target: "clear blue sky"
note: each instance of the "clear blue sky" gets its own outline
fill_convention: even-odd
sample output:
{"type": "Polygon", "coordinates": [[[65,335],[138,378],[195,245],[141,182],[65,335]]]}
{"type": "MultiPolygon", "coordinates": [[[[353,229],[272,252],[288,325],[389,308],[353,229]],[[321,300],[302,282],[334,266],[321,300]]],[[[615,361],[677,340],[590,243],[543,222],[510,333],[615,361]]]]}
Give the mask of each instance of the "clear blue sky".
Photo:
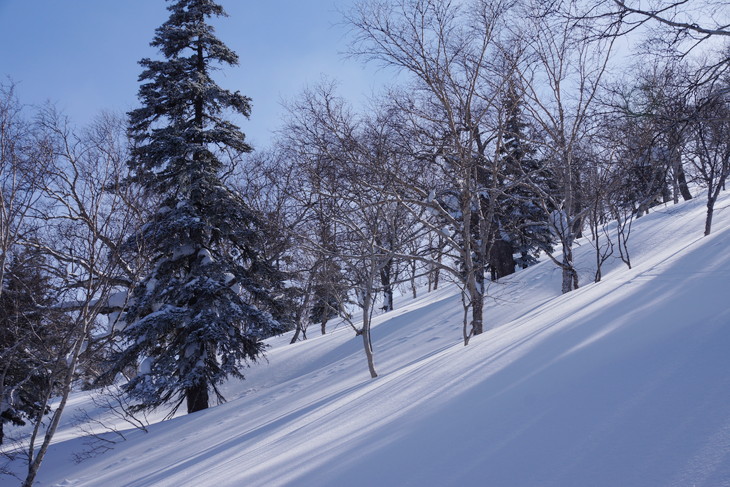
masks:
{"type": "MultiPolygon", "coordinates": [[[[16,84],[17,94],[23,103],[41,104],[48,100],[54,103],[76,123],[85,125],[102,110],[125,112],[137,106],[139,58],[159,56],[149,45],[155,29],[168,18],[165,0],[0,0],[0,76],[5,82],[9,76],[16,84]]],[[[217,77],[222,87],[240,91],[254,100],[251,120],[240,124],[255,148],[267,145],[283,114],[279,101],[294,97],[309,83],[316,83],[323,74],[340,81],[341,95],[357,100],[377,89],[378,80],[386,77],[372,67],[366,69],[359,61],[345,59],[341,54],[347,47],[348,31],[336,9],[347,10],[356,0],[219,0],[230,16],[214,21],[219,37],[240,55],[240,67],[223,69],[217,77]]]]}

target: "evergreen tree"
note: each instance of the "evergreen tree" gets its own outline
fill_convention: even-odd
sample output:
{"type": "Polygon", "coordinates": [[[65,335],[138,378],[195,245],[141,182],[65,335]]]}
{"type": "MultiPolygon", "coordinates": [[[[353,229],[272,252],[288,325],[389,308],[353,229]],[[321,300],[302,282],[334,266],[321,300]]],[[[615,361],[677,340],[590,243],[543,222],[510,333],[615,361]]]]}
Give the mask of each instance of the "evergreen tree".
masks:
{"type": "Polygon", "coordinates": [[[543,206],[545,199],[542,194],[554,194],[556,187],[550,176],[549,172],[536,157],[534,148],[529,144],[527,131],[529,127],[522,116],[521,101],[516,80],[510,79],[502,103],[505,117],[503,141],[500,152],[505,178],[505,201],[499,205],[500,228],[502,239],[508,242],[513,252],[519,255],[515,263],[523,268],[536,263],[536,257],[542,251],[551,252],[553,238],[547,223],[547,215],[543,206]]]}
{"type": "Polygon", "coordinates": [[[125,387],[139,402],[138,409],[154,408],[175,400],[174,411],[186,400],[188,413],[208,408],[210,391],[220,401],[224,400],[217,386],[229,377],[242,378],[241,367],[263,355],[263,339],[284,330],[277,318],[276,294],[281,290],[281,276],[263,258],[263,225],[240,195],[225,185],[220,174],[225,167],[223,153],[241,154],[251,150],[239,128],[224,117],[231,112],[249,117],[250,98],[219,87],[210,75],[215,65],[237,65],[238,56],[217,38],[207,20],[214,16],[226,16],[222,7],[211,0],[171,0],[169,19],[158,29],[151,45],[159,49],[165,60],[143,59],[139,98],[143,106],[130,112],[129,133],[135,143],[130,164],[136,181],[160,204],[153,216],[134,238],[142,242],[151,264],[149,273],[135,289],[126,316],[126,349],[119,354],[114,371],[140,362],[139,373],[125,387]]]}
{"type": "Polygon", "coordinates": [[[54,379],[58,374],[58,355],[65,334],[68,330],[68,322],[62,313],[53,309],[54,301],[53,290],[49,277],[43,270],[46,261],[37,251],[22,250],[11,255],[0,294],[0,445],[3,441],[5,424],[24,425],[26,420],[39,421],[41,416],[48,412],[47,401],[54,383],[54,379]]]}

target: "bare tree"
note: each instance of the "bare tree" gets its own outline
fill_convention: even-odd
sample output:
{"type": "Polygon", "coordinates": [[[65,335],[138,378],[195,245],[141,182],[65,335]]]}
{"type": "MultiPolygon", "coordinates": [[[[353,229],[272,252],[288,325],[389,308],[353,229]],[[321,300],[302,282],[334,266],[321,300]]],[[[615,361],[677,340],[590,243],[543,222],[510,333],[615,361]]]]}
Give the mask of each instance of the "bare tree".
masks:
{"type": "Polygon", "coordinates": [[[646,24],[656,24],[674,33],[672,40],[676,42],[686,40],[692,41],[695,45],[715,36],[723,37],[730,36],[730,29],[727,22],[723,22],[723,14],[727,18],[727,2],[707,0],[700,2],[691,2],[687,0],[652,0],[648,2],[641,2],[637,0],[612,0],[612,5],[608,2],[607,11],[601,13],[606,16],[611,15],[621,19],[629,31],[646,24]]]}
{"type": "Polygon", "coordinates": [[[256,213],[261,216],[261,224],[266,230],[267,239],[262,244],[265,262],[286,277],[286,284],[278,297],[282,302],[287,302],[282,316],[276,316],[280,323],[285,323],[295,329],[291,343],[298,341],[300,337],[305,339],[310,320],[312,301],[311,262],[311,256],[302,250],[298,243],[299,234],[303,229],[307,217],[306,210],[297,199],[299,181],[298,176],[281,147],[267,150],[258,151],[247,156],[245,168],[235,172],[232,178],[232,183],[256,213]]]}
{"type": "Polygon", "coordinates": [[[20,243],[45,255],[62,301],[54,309],[65,313],[68,323],[58,338],[59,344],[53,357],[53,379],[48,385],[38,414],[33,420],[33,429],[24,452],[28,467],[24,485],[31,486],[43,461],[64,412],[67,401],[86,355],[96,346],[98,335],[109,335],[115,323],[104,326],[103,314],[110,311],[110,296],[129,285],[139,264],[124,260],[122,247],[128,232],[135,222],[137,208],[129,204],[135,199],[130,187],[123,184],[126,165],[126,140],[121,122],[110,117],[102,118],[84,134],[74,134],[66,120],[50,108],[40,115],[40,128],[52,143],[53,159],[46,167],[42,195],[46,209],[35,208],[34,219],[43,225],[43,231],[33,240],[24,240],[20,243]],[[51,408],[51,396],[57,396],[58,402],[51,408]],[[50,410],[50,419],[46,422],[43,417],[46,410],[50,410]]]}
{"type": "Polygon", "coordinates": [[[301,203],[308,207],[309,218],[303,220],[310,223],[301,237],[305,251],[314,257],[309,277],[328,287],[319,296],[337,299],[336,309],[362,339],[371,376],[376,376],[370,326],[376,306],[376,296],[382,292],[384,298],[383,311],[393,309],[393,290],[397,283],[398,263],[395,255],[405,253],[404,249],[417,238],[419,227],[410,224],[413,220],[412,214],[401,207],[400,203],[383,196],[391,193],[392,182],[384,168],[393,167],[395,154],[389,147],[385,128],[372,119],[359,119],[352,114],[345,101],[335,95],[333,83],[323,83],[313,89],[306,90],[290,108],[291,119],[285,130],[289,156],[295,160],[296,171],[302,184],[298,193],[301,203]],[[335,282],[327,283],[326,274],[345,284],[354,296],[352,300],[361,310],[361,324],[357,325],[345,310],[348,304],[348,293],[335,282]],[[331,267],[335,261],[341,272],[331,267]]]}
{"type": "Polygon", "coordinates": [[[725,184],[730,172],[730,108],[723,91],[712,91],[708,92],[703,90],[696,94],[696,113],[693,121],[690,126],[691,139],[691,158],[693,169],[693,180],[706,189],[706,204],[707,208],[704,233],[705,237],[711,233],[714,207],[720,192],[725,188],[725,184]]]}
{"type": "Polygon", "coordinates": [[[0,444],[3,443],[5,423],[22,424],[27,417],[34,417],[37,413],[38,385],[45,380],[46,374],[38,373],[46,365],[40,356],[34,361],[35,352],[45,345],[36,339],[47,334],[37,330],[36,325],[42,322],[39,310],[51,300],[51,290],[43,288],[42,256],[25,251],[20,244],[25,240],[32,239],[37,234],[38,224],[31,218],[41,205],[40,195],[44,180],[44,171],[50,160],[50,145],[25,118],[23,108],[14,95],[13,85],[0,85],[0,302],[3,307],[0,331],[0,444]]]}
{"type": "Polygon", "coordinates": [[[443,0],[399,0],[394,2],[372,1],[361,3],[347,18],[357,33],[351,51],[353,55],[399,70],[408,78],[409,84],[406,90],[392,90],[389,94],[391,110],[400,118],[403,151],[409,154],[417,170],[406,174],[390,174],[399,184],[400,192],[395,196],[408,207],[416,205],[427,209],[428,218],[422,222],[457,254],[457,262],[440,262],[437,266],[448,270],[460,281],[467,296],[465,303],[472,311],[470,326],[464,333],[465,344],[473,336],[483,332],[484,275],[489,261],[490,240],[494,238],[493,224],[498,180],[494,173],[498,129],[493,121],[500,90],[506,79],[492,61],[499,51],[498,39],[508,2],[482,0],[458,4],[443,0]]]}
{"type": "Polygon", "coordinates": [[[615,114],[615,123],[621,124],[624,135],[614,141],[633,165],[625,169],[635,177],[635,185],[630,189],[638,209],[638,217],[647,212],[650,206],[667,201],[669,189],[675,205],[681,196],[685,201],[692,199],[685,172],[687,130],[691,111],[689,100],[695,82],[686,63],[678,61],[646,60],[634,69],[636,74],[621,86],[613,90],[614,101],[606,103],[615,114]],[[671,188],[667,188],[667,179],[671,184],[671,188]]]}
{"type": "MultiPolygon", "coordinates": [[[[0,283],[4,282],[5,269],[13,247],[25,237],[24,233],[32,229],[28,216],[39,203],[39,189],[42,185],[43,169],[49,159],[49,148],[47,143],[37,136],[31,124],[24,119],[21,106],[14,93],[14,85],[0,84],[0,235],[0,283]]],[[[0,295],[3,288],[0,284],[0,295]]]]}
{"type": "MultiPolygon", "coordinates": [[[[559,191],[553,194],[542,191],[544,211],[550,215],[550,226],[561,247],[562,257],[558,259],[549,254],[551,258],[562,270],[562,292],[566,293],[579,287],[578,274],[573,261],[573,242],[580,233],[588,208],[581,199],[580,184],[584,169],[579,154],[579,143],[598,127],[592,119],[602,81],[608,69],[615,38],[609,36],[588,42],[587,28],[556,14],[544,12],[543,5],[533,2],[527,4],[526,23],[519,27],[526,50],[520,65],[526,110],[545,138],[540,141],[544,157],[552,161],[553,175],[559,184],[559,191]]],[[[557,2],[569,13],[579,8],[575,2],[557,2]]]]}
{"type": "Polygon", "coordinates": [[[599,282],[603,275],[603,264],[614,254],[614,241],[609,230],[609,204],[613,192],[617,190],[617,183],[614,171],[612,169],[611,150],[604,152],[594,140],[584,142],[591,147],[584,150],[589,161],[586,170],[584,193],[588,210],[586,218],[587,225],[590,231],[590,243],[594,248],[596,270],[594,276],[594,282],[599,282]]]}
{"type": "Polygon", "coordinates": [[[340,210],[340,189],[345,180],[345,166],[349,158],[340,130],[348,127],[350,122],[343,110],[342,100],[336,99],[333,92],[335,84],[326,81],[314,88],[305,90],[297,100],[289,105],[290,118],[280,133],[279,141],[280,159],[286,173],[291,175],[291,184],[287,190],[288,197],[296,204],[299,223],[293,235],[297,248],[297,271],[299,286],[302,292],[302,307],[293,341],[303,334],[309,321],[318,323],[322,334],[326,334],[326,326],[329,320],[338,315],[347,315],[342,307],[350,290],[344,274],[343,263],[339,256],[341,225],[336,216],[340,210]]]}

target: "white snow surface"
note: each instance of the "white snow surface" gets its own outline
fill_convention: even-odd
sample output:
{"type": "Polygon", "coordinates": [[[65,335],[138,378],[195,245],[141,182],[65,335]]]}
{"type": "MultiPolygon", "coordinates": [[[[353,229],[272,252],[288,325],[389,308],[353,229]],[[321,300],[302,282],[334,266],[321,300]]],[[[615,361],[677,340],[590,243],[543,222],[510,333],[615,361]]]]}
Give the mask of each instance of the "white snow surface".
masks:
{"type": "MultiPolygon", "coordinates": [[[[70,455],[85,448],[69,413],[40,472],[38,486],[335,486],[713,486],[730,486],[730,198],[725,194],[717,204],[713,235],[702,237],[705,207],[702,196],[682,205],[660,207],[635,222],[630,242],[633,270],[616,259],[605,264],[603,282],[591,284],[595,257],[587,240],[579,240],[575,250],[583,287],[560,297],[560,270],[548,260],[489,286],[484,318],[490,329],[464,346],[461,339],[462,310],[457,288],[450,286],[399,301],[396,310],[376,317],[372,335],[379,378],[370,380],[361,342],[348,327],[331,323],[332,332],[322,337],[312,328],[308,340],[289,346],[290,334],[270,340],[268,359],[246,370],[247,380],[225,384],[226,404],[152,425],[147,433],[132,431],[109,452],[75,465],[70,455]]],[[[74,395],[69,409],[86,408],[95,415],[87,393],[74,395]]]]}

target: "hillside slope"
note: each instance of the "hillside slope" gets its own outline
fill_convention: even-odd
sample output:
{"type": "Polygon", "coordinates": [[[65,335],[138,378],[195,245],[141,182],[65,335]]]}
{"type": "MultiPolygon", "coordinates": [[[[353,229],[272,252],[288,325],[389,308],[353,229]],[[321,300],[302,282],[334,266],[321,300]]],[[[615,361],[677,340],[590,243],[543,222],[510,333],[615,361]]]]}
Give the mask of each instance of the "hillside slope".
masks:
{"type": "MultiPolygon", "coordinates": [[[[267,362],[251,367],[245,381],[226,385],[227,404],[153,425],[147,434],[134,430],[111,451],[75,466],[69,455],[84,447],[69,419],[40,472],[38,485],[119,486],[451,486],[730,486],[730,209],[730,199],[725,194],[717,206],[714,235],[702,238],[703,201],[662,208],[636,221],[630,242],[633,270],[614,259],[607,264],[603,282],[591,285],[593,250],[586,241],[576,248],[583,288],[561,297],[559,269],[546,261],[491,287],[485,318],[491,329],[464,347],[460,340],[461,304],[454,286],[412,300],[402,299],[397,310],[377,317],[373,334],[379,378],[370,380],[359,338],[343,325],[326,335],[288,346],[288,337],[273,338],[267,362]]],[[[76,407],[89,407],[88,395],[74,397],[76,407]]]]}

